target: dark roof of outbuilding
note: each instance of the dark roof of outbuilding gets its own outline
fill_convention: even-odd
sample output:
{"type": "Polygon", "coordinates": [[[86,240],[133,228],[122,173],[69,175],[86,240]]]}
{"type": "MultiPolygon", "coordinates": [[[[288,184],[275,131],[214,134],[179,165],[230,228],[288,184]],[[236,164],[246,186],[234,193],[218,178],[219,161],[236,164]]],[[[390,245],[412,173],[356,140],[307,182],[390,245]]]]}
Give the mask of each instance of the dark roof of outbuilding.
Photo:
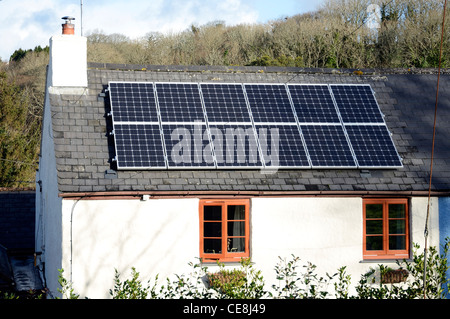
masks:
{"type": "Polygon", "coordinates": [[[16,191],[11,190],[7,191],[0,191],[0,245],[4,246],[9,251],[14,253],[21,252],[34,252],[35,246],[35,239],[34,235],[35,231],[35,191],[16,191]]]}
{"type": "MultiPolygon", "coordinates": [[[[51,110],[59,189],[61,193],[122,192],[154,192],[180,194],[220,193],[225,192],[246,194],[250,193],[257,194],[277,192],[289,192],[305,194],[317,194],[387,192],[400,192],[404,194],[415,192],[427,192],[429,185],[430,164],[437,78],[436,70],[416,72],[408,70],[340,70],[264,67],[146,66],[120,65],[88,63],[88,89],[84,95],[50,94],[51,110]],[[403,169],[382,169],[363,171],[359,169],[281,170],[273,174],[263,174],[258,170],[207,170],[112,171],[111,160],[114,156],[114,147],[107,133],[112,128],[107,118],[108,100],[102,94],[110,81],[201,82],[254,83],[366,83],[372,86],[388,127],[392,133],[394,142],[403,160],[403,169]]],[[[450,126],[448,119],[450,115],[450,76],[446,71],[441,75],[432,190],[446,192],[450,190],[450,126]]]]}

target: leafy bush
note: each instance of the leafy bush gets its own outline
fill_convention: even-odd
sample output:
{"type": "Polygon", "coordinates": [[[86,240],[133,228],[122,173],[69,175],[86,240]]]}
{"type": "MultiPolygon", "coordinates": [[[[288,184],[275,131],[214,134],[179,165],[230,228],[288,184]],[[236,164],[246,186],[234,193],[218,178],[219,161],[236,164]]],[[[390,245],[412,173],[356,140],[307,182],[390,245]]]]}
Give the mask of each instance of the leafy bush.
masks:
{"type": "Polygon", "coordinates": [[[159,296],[156,298],[169,299],[195,299],[206,298],[208,299],[213,297],[213,292],[208,289],[205,285],[205,281],[207,268],[200,263],[195,264],[191,262],[189,264],[193,270],[190,274],[180,275],[175,275],[175,280],[166,279],[166,285],[161,287],[159,296]]]}
{"type": "Polygon", "coordinates": [[[407,280],[401,283],[392,285],[383,283],[380,277],[389,270],[384,265],[378,265],[378,272],[374,269],[370,269],[367,273],[363,274],[356,289],[357,291],[357,298],[362,299],[418,299],[422,298],[435,299],[445,298],[445,288],[448,290],[450,284],[446,274],[448,267],[447,261],[450,244],[449,238],[447,238],[443,246],[443,253],[441,256],[435,247],[430,247],[426,260],[427,265],[426,270],[426,284],[424,284],[424,271],[425,257],[424,253],[418,253],[420,248],[418,244],[413,244],[413,258],[412,262],[405,260],[397,262],[398,267],[409,274],[407,280]],[[375,278],[377,273],[379,278],[375,278]]]}
{"type": "MultiPolygon", "coordinates": [[[[225,265],[219,263],[219,271],[212,273],[200,262],[196,264],[189,263],[193,270],[190,274],[176,275],[174,279],[166,278],[166,283],[157,289],[158,275],[153,285],[148,281],[147,286],[143,284],[136,269],[132,268],[131,278],[121,282],[119,271],[115,272],[114,289],[110,290],[110,295],[115,299],[215,299],[257,299],[267,297],[281,299],[323,299],[327,298],[346,299],[419,299],[423,298],[436,299],[446,298],[446,291],[450,286],[449,280],[446,276],[448,268],[447,259],[450,246],[450,239],[447,238],[443,247],[443,252],[441,256],[435,247],[430,247],[426,259],[426,285],[423,284],[424,274],[425,257],[423,253],[419,253],[420,246],[414,243],[412,260],[397,261],[398,270],[394,270],[383,265],[378,265],[378,269],[372,268],[363,274],[355,287],[356,295],[350,295],[351,276],[347,274],[346,267],[339,268],[337,272],[331,275],[320,276],[316,273],[317,267],[310,262],[300,265],[300,258],[293,255],[291,259],[281,258],[274,268],[279,285],[272,285],[272,291],[266,291],[264,285],[264,279],[260,271],[255,269],[250,259],[241,259],[240,267],[236,269],[225,269],[225,265]],[[399,274],[400,282],[393,284],[385,282],[386,274],[393,271],[399,274]]],[[[75,293],[70,282],[63,278],[63,270],[60,270],[59,282],[62,288],[58,290],[65,298],[76,299],[80,296],[75,293]]]]}
{"type": "Polygon", "coordinates": [[[292,255],[292,260],[280,259],[279,263],[274,267],[277,274],[277,278],[280,282],[279,286],[273,285],[272,287],[275,293],[270,293],[271,296],[275,298],[292,299],[321,299],[325,298],[329,295],[328,286],[331,280],[335,275],[330,276],[327,272],[327,278],[319,276],[315,273],[317,267],[308,261],[303,267],[306,271],[303,273],[298,273],[297,270],[300,258],[292,255]]]}
{"type": "MultiPolygon", "coordinates": [[[[58,279],[58,283],[59,283],[61,288],[58,288],[58,292],[60,292],[62,296],[62,298],[69,299],[78,299],[79,295],[75,293],[71,282],[66,279],[63,274],[64,274],[64,270],[62,269],[58,269],[59,273],[58,279]]],[[[58,299],[60,298],[55,298],[58,299]]]]}
{"type": "Polygon", "coordinates": [[[208,274],[209,283],[211,287],[221,293],[225,296],[232,298],[237,294],[235,293],[236,289],[241,289],[245,284],[245,274],[243,271],[236,269],[229,270],[225,269],[221,269],[219,272],[208,274]]]}
{"type": "MultiPolygon", "coordinates": [[[[141,281],[139,278],[139,274],[133,266],[132,268],[131,279],[128,279],[122,282],[120,279],[120,273],[115,269],[114,289],[109,291],[113,299],[147,299],[147,297],[155,298],[156,294],[154,285],[151,289],[149,286],[145,287],[143,286],[141,281]]],[[[156,279],[157,282],[157,276],[156,279]]]]}
{"type": "Polygon", "coordinates": [[[219,293],[220,298],[247,299],[257,299],[262,297],[267,294],[264,290],[264,279],[259,270],[254,269],[250,259],[243,258],[240,262],[242,268],[229,270],[225,269],[224,264],[219,264],[220,270],[215,273],[208,274],[209,282],[212,288],[219,293]]]}

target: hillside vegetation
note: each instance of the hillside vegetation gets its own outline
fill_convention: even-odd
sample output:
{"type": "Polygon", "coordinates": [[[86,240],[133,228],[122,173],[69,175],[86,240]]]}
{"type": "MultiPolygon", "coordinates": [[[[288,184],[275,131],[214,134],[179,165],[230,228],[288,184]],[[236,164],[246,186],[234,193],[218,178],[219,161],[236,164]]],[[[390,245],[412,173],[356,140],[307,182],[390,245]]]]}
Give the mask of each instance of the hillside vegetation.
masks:
{"type": "MultiPolygon", "coordinates": [[[[261,24],[229,26],[220,21],[215,21],[202,26],[193,25],[183,32],[171,34],[151,33],[140,39],[132,40],[121,34],[106,35],[99,30],[88,35],[89,45],[88,60],[92,62],[105,62],[139,64],[174,65],[264,65],[341,68],[396,67],[436,67],[438,63],[442,21],[443,0],[378,0],[380,19],[378,29],[368,28],[368,8],[370,4],[378,2],[373,0],[329,0],[317,11],[261,24]]],[[[444,66],[449,64],[448,22],[445,34],[444,66]]]]}
{"type": "MultiPolygon", "coordinates": [[[[443,1],[432,0],[329,0],[316,11],[259,24],[227,26],[223,21],[214,21],[202,26],[193,25],[183,32],[168,34],[150,32],[140,39],[131,39],[121,34],[107,34],[99,30],[88,33],[88,62],[167,65],[238,65],[285,66],[331,68],[423,68],[438,66],[442,27],[443,1]],[[369,28],[368,20],[370,16],[368,10],[370,4],[378,4],[379,10],[378,28],[369,28]]],[[[0,63],[0,187],[34,187],[34,175],[37,167],[45,86],[45,74],[48,61],[48,48],[37,47],[33,50],[18,49],[10,58],[10,63],[0,63]]],[[[450,15],[447,11],[443,44],[442,67],[450,67],[449,21],[450,15]]]]}

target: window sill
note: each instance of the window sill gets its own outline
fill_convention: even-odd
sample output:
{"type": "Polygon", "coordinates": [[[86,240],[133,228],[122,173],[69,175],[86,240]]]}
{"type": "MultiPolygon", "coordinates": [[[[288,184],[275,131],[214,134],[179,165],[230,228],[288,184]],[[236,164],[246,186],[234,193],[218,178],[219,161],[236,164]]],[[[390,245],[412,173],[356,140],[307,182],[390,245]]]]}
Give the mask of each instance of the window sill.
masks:
{"type": "Polygon", "coordinates": [[[201,258],[203,264],[212,264],[219,263],[228,264],[226,265],[234,264],[238,265],[241,264],[241,260],[243,259],[247,259],[250,257],[244,257],[226,258],[203,258],[205,257],[201,258]]]}
{"type": "Polygon", "coordinates": [[[397,263],[397,261],[401,261],[405,260],[406,262],[410,262],[414,261],[412,259],[408,257],[409,258],[396,258],[390,259],[386,258],[372,259],[366,259],[360,260],[359,264],[360,263],[397,263]]]}

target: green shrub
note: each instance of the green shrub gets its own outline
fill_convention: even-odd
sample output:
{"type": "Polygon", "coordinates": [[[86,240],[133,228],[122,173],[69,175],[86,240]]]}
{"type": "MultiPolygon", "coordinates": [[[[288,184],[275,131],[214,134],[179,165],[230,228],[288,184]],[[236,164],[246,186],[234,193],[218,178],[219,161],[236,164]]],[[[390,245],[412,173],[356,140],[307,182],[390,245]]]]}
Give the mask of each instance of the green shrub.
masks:
{"type": "Polygon", "coordinates": [[[208,277],[210,285],[214,290],[218,292],[221,298],[246,299],[257,299],[262,297],[267,294],[264,290],[264,279],[259,270],[254,269],[250,259],[242,258],[240,262],[241,267],[238,269],[233,269],[229,270],[225,269],[224,264],[219,263],[220,269],[218,272],[208,274],[208,277]]]}
{"type": "Polygon", "coordinates": [[[292,255],[292,260],[281,259],[275,267],[277,278],[280,282],[279,286],[273,285],[272,287],[275,293],[271,293],[270,295],[275,298],[292,299],[321,299],[326,298],[329,294],[327,288],[330,281],[334,276],[326,274],[327,278],[318,276],[315,272],[317,267],[309,262],[302,266],[306,271],[303,273],[298,273],[297,269],[299,265],[300,258],[292,255]]]}
{"type": "Polygon", "coordinates": [[[370,269],[367,273],[363,274],[356,288],[357,294],[355,298],[362,299],[419,299],[423,298],[432,299],[438,299],[445,298],[445,288],[449,288],[449,279],[445,276],[448,269],[447,260],[450,244],[448,237],[443,246],[443,253],[441,256],[435,247],[430,247],[426,260],[427,265],[426,270],[426,284],[424,284],[424,271],[425,257],[424,253],[419,253],[420,246],[417,244],[413,244],[413,257],[412,261],[403,260],[397,262],[399,269],[404,270],[408,275],[407,280],[397,284],[385,284],[380,278],[389,270],[386,266],[378,265],[378,272],[374,269],[370,269]],[[379,278],[375,275],[378,274],[379,278]]]}
{"type": "MultiPolygon", "coordinates": [[[[133,266],[132,268],[131,279],[128,279],[122,282],[120,279],[120,273],[115,269],[114,289],[109,291],[113,299],[147,299],[147,297],[153,298],[156,297],[155,288],[156,284],[152,287],[148,286],[144,287],[140,279],[139,278],[139,274],[133,266]]],[[[157,276],[155,280],[157,282],[157,276]]]]}
{"type": "MultiPolygon", "coordinates": [[[[114,289],[109,291],[113,299],[146,299],[150,298],[161,299],[211,299],[215,298],[224,299],[257,299],[267,297],[282,299],[322,299],[326,298],[347,299],[441,299],[445,298],[450,285],[449,280],[446,276],[448,268],[447,259],[450,246],[450,239],[447,237],[441,256],[435,247],[429,248],[426,260],[426,273],[424,277],[425,253],[419,253],[420,246],[414,243],[412,260],[397,261],[398,270],[382,265],[378,265],[378,269],[370,268],[366,273],[362,274],[355,288],[356,294],[352,296],[349,291],[351,284],[351,276],[346,273],[346,267],[342,267],[334,274],[323,277],[316,273],[317,267],[308,261],[300,268],[300,258],[293,255],[291,259],[280,258],[279,263],[275,266],[276,278],[280,284],[272,286],[273,291],[266,291],[264,285],[264,279],[260,271],[255,269],[250,259],[241,259],[239,268],[233,269],[226,269],[224,264],[218,263],[220,269],[212,274],[201,261],[197,264],[189,263],[193,270],[190,274],[175,275],[175,279],[166,278],[165,284],[156,289],[158,276],[156,276],[154,285],[150,286],[150,281],[144,287],[136,269],[132,268],[131,278],[121,282],[119,271],[115,272],[114,289]],[[394,280],[387,280],[389,274],[393,275],[394,280]],[[334,296],[330,289],[334,287],[334,296]]],[[[63,270],[60,270],[59,281],[62,288],[58,290],[64,298],[76,299],[80,296],[75,293],[70,282],[63,277],[63,270]]]]}
{"type": "MultiPolygon", "coordinates": [[[[58,284],[59,282],[61,288],[56,289],[61,293],[62,297],[62,298],[69,299],[78,299],[79,295],[75,293],[71,282],[66,279],[63,275],[64,271],[63,269],[58,269],[59,274],[58,279],[58,284]]],[[[58,299],[60,298],[55,298],[58,299]]]]}

